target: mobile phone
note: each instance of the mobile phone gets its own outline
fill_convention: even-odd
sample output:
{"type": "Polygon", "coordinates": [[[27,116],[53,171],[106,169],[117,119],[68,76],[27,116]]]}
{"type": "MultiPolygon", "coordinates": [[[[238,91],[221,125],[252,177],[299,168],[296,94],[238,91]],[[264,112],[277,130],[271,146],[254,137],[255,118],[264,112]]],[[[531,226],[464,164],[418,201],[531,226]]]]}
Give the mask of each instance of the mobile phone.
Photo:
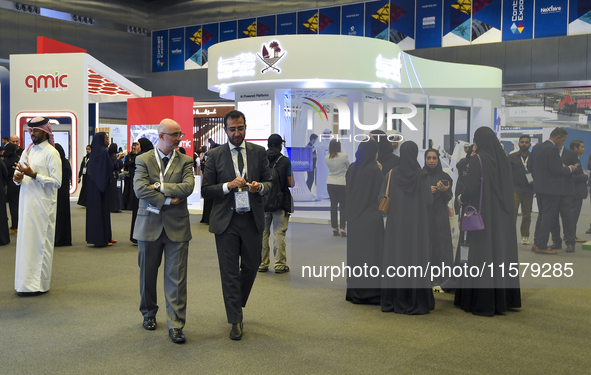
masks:
{"type": "Polygon", "coordinates": [[[449,180],[441,180],[442,184],[447,187],[448,185],[449,187],[449,180]]]}

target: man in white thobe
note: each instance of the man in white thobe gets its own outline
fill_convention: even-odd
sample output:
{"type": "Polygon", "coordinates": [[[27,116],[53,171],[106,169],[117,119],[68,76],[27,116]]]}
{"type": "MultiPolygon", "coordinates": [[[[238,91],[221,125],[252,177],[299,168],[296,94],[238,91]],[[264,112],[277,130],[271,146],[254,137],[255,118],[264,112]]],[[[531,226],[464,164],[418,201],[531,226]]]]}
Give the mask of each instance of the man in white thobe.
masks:
{"type": "Polygon", "coordinates": [[[42,117],[35,117],[27,123],[32,143],[23,153],[20,162],[16,165],[13,179],[15,183],[21,185],[19,201],[19,228],[16,247],[15,289],[19,296],[36,296],[48,291],[50,284],[54,246],[57,203],[57,193],[61,183],[62,168],[61,161],[58,151],[54,147],[54,141],[49,119],[42,117]]]}

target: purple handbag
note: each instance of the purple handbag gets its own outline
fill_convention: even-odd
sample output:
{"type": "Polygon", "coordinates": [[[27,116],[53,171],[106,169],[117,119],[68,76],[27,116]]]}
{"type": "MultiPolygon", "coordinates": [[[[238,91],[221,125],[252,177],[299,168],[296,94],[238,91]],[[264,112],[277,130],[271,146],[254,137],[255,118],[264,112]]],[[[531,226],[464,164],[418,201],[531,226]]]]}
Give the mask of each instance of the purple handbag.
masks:
{"type": "Polygon", "coordinates": [[[476,154],[480,162],[481,168],[481,183],[480,200],[479,211],[474,206],[470,205],[466,206],[464,210],[461,222],[461,231],[475,231],[482,230],[485,228],[483,220],[481,214],[482,203],[483,187],[483,173],[482,162],[480,156],[476,154]]]}

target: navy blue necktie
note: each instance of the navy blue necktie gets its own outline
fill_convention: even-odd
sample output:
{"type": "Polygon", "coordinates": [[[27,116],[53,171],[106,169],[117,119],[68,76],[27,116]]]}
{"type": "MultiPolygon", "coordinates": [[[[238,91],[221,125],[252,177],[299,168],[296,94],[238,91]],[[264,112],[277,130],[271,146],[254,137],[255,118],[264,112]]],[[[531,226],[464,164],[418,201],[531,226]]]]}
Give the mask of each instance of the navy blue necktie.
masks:
{"type": "Polygon", "coordinates": [[[238,169],[239,173],[242,173],[244,168],[244,164],[243,157],[241,151],[242,147],[236,147],[237,153],[238,169]]]}
{"type": "Polygon", "coordinates": [[[163,166],[165,169],[169,161],[169,158],[166,156],[162,158],[163,166]]]}

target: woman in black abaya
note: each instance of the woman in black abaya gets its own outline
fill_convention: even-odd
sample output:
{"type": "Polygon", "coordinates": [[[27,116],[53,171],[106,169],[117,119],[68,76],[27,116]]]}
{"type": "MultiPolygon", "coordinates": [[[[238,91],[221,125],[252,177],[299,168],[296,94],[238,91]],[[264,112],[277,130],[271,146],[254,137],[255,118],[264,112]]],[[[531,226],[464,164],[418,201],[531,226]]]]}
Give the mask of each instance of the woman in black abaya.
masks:
{"type": "Polygon", "coordinates": [[[8,180],[9,173],[4,163],[0,163],[0,246],[6,245],[10,243],[10,234],[8,225],[8,221],[6,207],[6,201],[5,184],[14,184],[13,179],[8,180]]]}
{"type": "MultiPolygon", "coordinates": [[[[426,219],[429,215],[433,202],[433,195],[430,188],[431,184],[427,172],[422,170],[417,160],[418,152],[418,147],[413,141],[407,141],[400,146],[400,165],[392,170],[389,193],[390,204],[386,226],[383,263],[384,277],[381,301],[382,311],[413,315],[428,313],[435,305],[430,276],[421,277],[421,272],[416,276],[409,267],[420,267],[425,270],[429,262],[429,223],[426,219]]],[[[380,196],[385,195],[388,179],[387,174],[383,182],[380,196]]]]}
{"type": "MultiPolygon", "coordinates": [[[[443,265],[451,267],[453,264],[453,250],[448,203],[452,197],[452,180],[450,176],[443,171],[438,151],[434,149],[428,149],[425,153],[425,164],[423,168],[429,175],[430,183],[434,201],[432,211],[429,216],[430,256],[431,264],[440,267],[443,265]]],[[[434,280],[434,285],[439,285],[445,280],[441,277],[434,280]]]]}
{"type": "Polygon", "coordinates": [[[55,239],[54,246],[72,246],[71,216],[70,209],[70,195],[69,191],[72,172],[70,162],[66,159],[64,150],[60,144],[56,143],[55,147],[60,155],[62,167],[62,173],[61,186],[58,190],[55,235],[55,239]]]}
{"type": "Polygon", "coordinates": [[[456,166],[458,177],[455,190],[454,197],[455,195],[454,202],[454,209],[457,216],[460,212],[460,205],[457,199],[457,197],[463,193],[464,189],[464,183],[465,177],[467,173],[468,167],[469,162],[472,155],[474,146],[470,145],[467,152],[466,156],[459,161],[456,166]]]}
{"type": "Polygon", "coordinates": [[[381,130],[373,130],[370,134],[377,142],[379,147],[378,154],[378,161],[382,166],[382,175],[386,175],[392,169],[400,164],[400,158],[393,153],[393,147],[391,142],[389,141],[385,132],[381,130]]]}
{"type": "MultiPolygon", "coordinates": [[[[356,267],[362,267],[366,264],[369,267],[375,266],[381,268],[383,253],[383,215],[378,209],[378,196],[382,185],[383,177],[376,161],[378,146],[375,141],[371,140],[360,144],[356,153],[356,161],[349,168],[346,174],[346,199],[348,210],[347,264],[352,269],[356,267]]],[[[379,304],[381,296],[381,278],[348,278],[347,285],[346,300],[357,304],[379,304]]]]}
{"type": "MultiPolygon", "coordinates": [[[[137,240],[133,236],[134,229],[139,205],[139,201],[137,198],[133,189],[133,177],[135,173],[135,163],[130,170],[130,176],[132,176],[130,180],[132,185],[132,192],[131,196],[132,204],[132,218],[130,232],[130,240],[134,245],[137,244],[137,240]]],[[[138,140],[138,152],[136,158],[140,155],[154,149],[152,142],[146,138],[142,138],[138,140]]]]}
{"type": "Polygon", "coordinates": [[[86,149],[86,154],[83,158],[80,165],[78,177],[78,183],[80,187],[78,200],[77,204],[82,206],[86,206],[86,197],[87,175],[87,167],[90,157],[91,150],[91,146],[87,144],[86,149]]]}
{"type": "Polygon", "coordinates": [[[87,169],[88,181],[87,189],[86,232],[86,239],[87,243],[93,244],[97,247],[111,246],[115,242],[112,238],[111,224],[109,208],[109,196],[107,188],[110,182],[113,170],[113,164],[107,152],[107,146],[109,141],[106,133],[100,132],[95,135],[92,142],[90,158],[87,169]]]}
{"type": "Polygon", "coordinates": [[[111,143],[108,148],[108,153],[112,163],[113,163],[113,175],[110,181],[108,188],[109,199],[110,205],[109,210],[113,213],[121,212],[123,204],[122,201],[122,193],[119,180],[119,176],[123,166],[121,159],[124,155],[122,154],[118,154],[118,147],[116,143],[111,143]]]}
{"type": "Polygon", "coordinates": [[[17,146],[8,142],[5,148],[3,161],[6,167],[7,171],[6,185],[7,189],[6,197],[9,207],[11,219],[10,234],[17,234],[18,224],[18,213],[20,189],[20,185],[16,185],[12,180],[15,169],[13,168],[20,159],[17,153],[17,146]]]}
{"type": "Polygon", "coordinates": [[[519,279],[508,277],[508,263],[518,263],[517,244],[517,237],[515,223],[512,174],[509,162],[494,132],[489,127],[481,127],[474,133],[474,149],[477,153],[470,160],[463,193],[459,198],[462,205],[471,204],[478,209],[481,189],[481,171],[483,171],[482,192],[483,190],[481,213],[485,229],[477,231],[460,232],[461,246],[468,246],[467,266],[472,267],[492,264],[493,278],[488,271],[486,277],[475,278],[461,277],[458,281],[454,304],[467,312],[471,312],[476,315],[491,316],[495,314],[502,314],[511,309],[521,307],[519,279]],[[505,264],[504,278],[499,266],[505,264]],[[464,233],[466,233],[466,240],[464,243],[464,233]]]}

